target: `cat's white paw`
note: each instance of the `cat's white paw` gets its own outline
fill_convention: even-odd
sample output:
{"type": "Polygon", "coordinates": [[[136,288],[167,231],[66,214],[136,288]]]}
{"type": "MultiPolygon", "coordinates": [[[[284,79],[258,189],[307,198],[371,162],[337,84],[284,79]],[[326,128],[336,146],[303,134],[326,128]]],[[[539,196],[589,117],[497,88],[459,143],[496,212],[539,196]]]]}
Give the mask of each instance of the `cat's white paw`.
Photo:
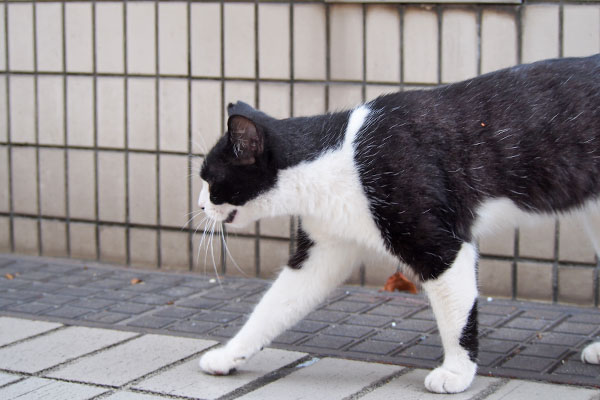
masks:
{"type": "Polygon", "coordinates": [[[231,373],[245,362],[247,358],[243,356],[237,356],[235,355],[225,347],[221,347],[210,351],[205,354],[200,358],[199,365],[200,367],[205,373],[213,375],[227,375],[231,373]]]}
{"type": "Polygon", "coordinates": [[[428,391],[438,393],[457,393],[462,392],[468,388],[472,382],[474,378],[476,370],[476,364],[471,362],[466,368],[455,368],[449,369],[443,365],[435,369],[426,376],[424,384],[428,391]]]}
{"type": "Polygon", "coordinates": [[[595,364],[600,364],[600,342],[596,342],[589,345],[584,348],[581,354],[581,358],[582,362],[586,363],[595,364]]]}

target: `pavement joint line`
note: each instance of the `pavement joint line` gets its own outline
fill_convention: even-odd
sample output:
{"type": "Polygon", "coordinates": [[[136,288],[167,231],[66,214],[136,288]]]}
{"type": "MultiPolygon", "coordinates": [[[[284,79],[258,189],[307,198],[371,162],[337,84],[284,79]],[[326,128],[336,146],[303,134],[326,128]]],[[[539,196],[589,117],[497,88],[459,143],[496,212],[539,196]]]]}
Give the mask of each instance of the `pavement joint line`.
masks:
{"type": "MultiPolygon", "coordinates": [[[[3,349],[11,347],[25,342],[34,339],[45,336],[49,334],[57,332],[66,329],[68,326],[64,324],[61,326],[59,326],[43,332],[29,336],[25,338],[14,341],[1,346],[0,345],[0,349],[3,349]]],[[[1,312],[0,317],[4,316],[1,312]]],[[[50,321],[53,322],[55,321],[50,321]]]]}
{"type": "Polygon", "coordinates": [[[18,379],[14,381],[8,382],[2,385],[0,385],[0,389],[4,388],[11,385],[21,382],[26,379],[30,377],[28,376],[23,376],[22,374],[18,374],[13,371],[4,370],[0,369],[0,372],[7,373],[11,372],[10,373],[11,375],[15,375],[20,377],[18,379]]]}
{"type": "MultiPolygon", "coordinates": [[[[101,348],[66,360],[58,364],[52,366],[43,370],[30,374],[31,376],[44,378],[46,375],[73,363],[93,356],[100,353],[118,346],[134,340],[143,336],[143,334],[138,334],[133,336],[111,344],[101,348]]],[[[63,380],[67,381],[66,379],[58,378],[48,378],[50,379],[63,380]]],[[[80,383],[86,383],[84,382],[77,382],[80,383]]]]}
{"type": "Polygon", "coordinates": [[[406,374],[415,370],[415,368],[407,367],[400,367],[400,370],[386,376],[366,386],[357,392],[351,395],[346,397],[341,400],[354,400],[358,399],[379,388],[387,384],[401,376],[406,374]]]}
{"type": "Polygon", "coordinates": [[[487,398],[496,392],[501,388],[510,382],[510,379],[506,378],[501,378],[496,382],[492,383],[484,389],[469,399],[470,400],[483,400],[487,398]]]}
{"type": "MultiPolygon", "coordinates": [[[[198,357],[202,354],[206,352],[216,348],[221,345],[217,343],[211,346],[184,357],[171,363],[164,365],[157,369],[146,374],[136,378],[120,386],[119,388],[125,390],[133,390],[132,386],[137,384],[147,379],[155,376],[170,369],[174,368],[193,359],[198,357]]],[[[157,392],[146,391],[153,394],[157,392]]],[[[198,369],[199,374],[201,369],[198,369]]]]}
{"type": "Polygon", "coordinates": [[[216,399],[219,400],[232,400],[259,389],[269,384],[284,378],[298,370],[307,367],[301,365],[316,358],[322,359],[309,354],[286,365],[280,368],[270,372],[216,399]]]}

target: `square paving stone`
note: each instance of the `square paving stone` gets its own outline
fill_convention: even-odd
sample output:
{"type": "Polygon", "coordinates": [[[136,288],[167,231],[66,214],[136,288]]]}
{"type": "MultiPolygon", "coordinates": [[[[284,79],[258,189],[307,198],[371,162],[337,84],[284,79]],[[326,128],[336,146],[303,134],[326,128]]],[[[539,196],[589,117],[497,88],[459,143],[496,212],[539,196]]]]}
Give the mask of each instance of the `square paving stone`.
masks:
{"type": "Polygon", "coordinates": [[[73,307],[69,305],[67,305],[57,308],[47,311],[49,310],[43,312],[44,315],[73,319],[78,318],[92,311],[91,309],[86,309],[77,307],[73,307]]]}
{"type": "Polygon", "coordinates": [[[7,370],[34,373],[41,371],[78,357],[114,344],[135,336],[135,333],[84,327],[69,327],[64,329],[55,331],[6,348],[0,349],[0,367],[7,370]]]}
{"type": "Polygon", "coordinates": [[[130,314],[140,314],[144,312],[149,311],[155,307],[148,305],[126,302],[128,303],[119,303],[109,308],[109,311],[117,312],[121,313],[130,314]]]}
{"type": "Polygon", "coordinates": [[[177,287],[172,287],[167,289],[160,292],[160,294],[167,296],[174,297],[178,298],[187,296],[198,292],[198,290],[194,288],[183,286],[175,286],[177,287]]]}
{"type": "Polygon", "coordinates": [[[568,322],[577,322],[591,324],[600,325],[600,313],[587,314],[581,313],[583,314],[576,314],[572,316],[568,319],[568,322]]]}
{"type": "Polygon", "coordinates": [[[420,334],[411,331],[407,331],[389,328],[381,331],[376,334],[373,338],[374,339],[393,342],[398,344],[402,344],[410,342],[421,336],[420,334]]]}
{"type": "Polygon", "coordinates": [[[278,344],[284,344],[288,345],[296,343],[300,340],[306,338],[307,336],[308,335],[302,333],[290,331],[287,331],[280,335],[276,338],[274,339],[273,343],[278,344]]]}
{"type": "Polygon", "coordinates": [[[101,311],[83,315],[82,319],[91,321],[107,323],[112,324],[122,321],[131,317],[128,314],[116,313],[108,311],[101,311]]]}
{"type": "Polygon", "coordinates": [[[529,318],[540,319],[550,321],[555,321],[563,317],[565,313],[560,311],[544,310],[535,309],[533,310],[527,310],[519,316],[525,318],[529,318]]]}
{"type": "Polygon", "coordinates": [[[290,329],[297,332],[306,333],[315,333],[329,326],[328,324],[318,322],[302,320],[294,326],[294,327],[290,329]]]}
{"type": "Polygon", "coordinates": [[[223,396],[295,361],[305,356],[305,353],[294,352],[274,349],[266,349],[260,352],[234,374],[230,375],[225,378],[199,373],[197,359],[193,359],[166,371],[160,373],[136,384],[132,387],[145,391],[189,398],[216,399],[223,396]]]}
{"type": "Polygon", "coordinates": [[[593,333],[598,330],[598,325],[594,324],[590,324],[570,322],[563,322],[557,326],[552,329],[553,332],[566,333],[573,334],[588,335],[593,333]]]}
{"type": "Polygon", "coordinates": [[[408,348],[397,354],[406,357],[420,359],[430,360],[434,361],[442,358],[443,354],[443,351],[441,347],[433,346],[419,345],[415,345],[408,348]]]}
{"type": "MultiPolygon", "coordinates": [[[[392,304],[387,304],[387,303],[375,307],[367,312],[367,314],[372,315],[376,315],[387,316],[394,319],[399,318],[414,311],[414,308],[410,307],[403,307],[398,305],[392,304]]],[[[415,318],[414,314],[411,318],[415,318]]]]}
{"type": "Polygon", "coordinates": [[[398,371],[401,367],[331,358],[325,358],[302,368],[298,368],[291,374],[274,382],[242,396],[240,399],[247,400],[286,399],[340,399],[347,398],[364,388],[398,371]]]}
{"type": "Polygon", "coordinates": [[[54,380],[34,377],[31,377],[24,380],[5,387],[0,390],[0,398],[5,399],[19,399],[38,400],[57,399],[84,400],[94,398],[109,391],[109,389],[54,380]]]}
{"type": "Polygon", "coordinates": [[[180,319],[186,318],[192,315],[197,313],[198,311],[194,309],[174,306],[168,306],[164,308],[157,311],[152,314],[155,316],[160,317],[180,319]]]}
{"type": "Polygon", "coordinates": [[[85,299],[81,299],[73,302],[68,305],[75,307],[87,308],[97,310],[103,309],[115,303],[111,300],[102,299],[86,298],[85,299]]]}
{"type": "Polygon", "coordinates": [[[234,321],[242,316],[239,314],[231,313],[219,311],[211,311],[203,313],[194,316],[193,319],[198,320],[218,323],[225,324],[234,321]]]}
{"type": "Polygon", "coordinates": [[[24,301],[30,301],[41,297],[43,295],[41,293],[22,290],[9,290],[7,291],[0,291],[0,298],[4,298],[13,300],[24,301]]]}
{"type": "Polygon", "coordinates": [[[178,322],[168,327],[168,330],[173,331],[191,333],[200,334],[204,334],[215,328],[219,327],[221,325],[213,323],[202,321],[194,321],[190,320],[188,321],[184,321],[178,322]]]}
{"type": "Polygon", "coordinates": [[[340,312],[325,310],[316,310],[318,311],[311,312],[305,319],[314,321],[327,322],[331,323],[339,321],[347,316],[347,314],[340,312]]]}
{"type": "Polygon", "coordinates": [[[346,324],[359,325],[363,326],[376,327],[380,327],[391,324],[393,320],[389,317],[374,315],[360,314],[362,315],[356,315],[343,322],[346,324]]]}
{"type": "Polygon", "coordinates": [[[195,298],[191,298],[176,302],[177,305],[182,306],[193,308],[202,309],[211,309],[223,303],[217,300],[209,299],[202,297],[197,297],[195,298]]]}
{"type": "Polygon", "coordinates": [[[219,308],[219,310],[224,311],[228,311],[243,314],[250,314],[253,310],[255,308],[256,304],[253,303],[241,302],[242,301],[238,302],[229,303],[219,308]]]}
{"type": "Polygon", "coordinates": [[[506,340],[515,341],[524,341],[531,337],[536,335],[536,331],[527,330],[510,328],[499,328],[491,331],[487,337],[494,339],[506,340]]]}
{"type": "Polygon", "coordinates": [[[302,346],[314,347],[327,349],[331,349],[338,350],[347,345],[352,343],[353,339],[345,337],[337,336],[333,336],[322,334],[317,336],[313,337],[306,341],[302,343],[302,346]]]}
{"type": "Polygon", "coordinates": [[[165,305],[173,302],[173,297],[155,294],[143,294],[131,298],[129,301],[139,303],[151,305],[165,305]]]}
{"type": "Polygon", "coordinates": [[[56,274],[68,274],[80,269],[82,267],[70,265],[52,264],[48,264],[43,266],[43,270],[47,272],[52,272],[56,274]]]}
{"type": "Polygon", "coordinates": [[[487,303],[479,305],[479,312],[485,314],[490,314],[507,316],[512,314],[518,310],[516,306],[502,305],[496,305],[487,303]]]}
{"type": "Polygon", "coordinates": [[[504,327],[511,328],[523,329],[532,330],[541,330],[550,324],[550,321],[541,320],[541,319],[520,318],[516,318],[503,325],[504,327]]]}
{"type": "Polygon", "coordinates": [[[331,310],[344,312],[349,313],[354,313],[359,312],[365,310],[372,306],[369,304],[342,300],[333,303],[326,306],[326,309],[331,310]]]}
{"type": "Polygon", "coordinates": [[[407,319],[403,320],[397,321],[393,329],[406,330],[425,333],[429,332],[437,328],[437,324],[433,321],[412,319],[407,319]]]}
{"type": "Polygon", "coordinates": [[[382,355],[387,355],[402,346],[398,343],[396,343],[369,339],[353,346],[348,350],[357,352],[382,355]]]}
{"type": "Polygon", "coordinates": [[[138,293],[152,293],[157,292],[164,289],[165,285],[153,283],[149,283],[143,282],[138,284],[132,285],[131,284],[127,286],[122,288],[122,290],[125,290],[138,293]]]}
{"type": "Polygon", "coordinates": [[[40,282],[32,282],[27,288],[27,290],[39,292],[44,293],[51,293],[55,292],[63,287],[63,285],[53,284],[54,283],[40,282]]]}
{"type": "Polygon", "coordinates": [[[215,330],[211,332],[211,336],[213,336],[225,338],[230,338],[232,337],[239,332],[242,326],[243,325],[232,324],[234,325],[229,325],[221,328],[215,329],[215,330]]]}
{"type": "Polygon", "coordinates": [[[344,325],[333,325],[329,327],[323,331],[324,334],[354,338],[360,338],[373,331],[373,328],[363,326],[342,324],[344,325]]]}
{"type": "Polygon", "coordinates": [[[477,364],[480,366],[490,366],[494,364],[502,358],[503,358],[503,356],[497,353],[481,352],[479,352],[477,359],[477,364]]]}
{"type": "Polygon", "coordinates": [[[117,289],[124,288],[130,286],[130,282],[123,279],[105,278],[101,279],[85,284],[88,286],[106,289],[117,289]]]}
{"type": "Polygon", "coordinates": [[[478,321],[479,325],[484,326],[494,326],[499,323],[505,319],[505,317],[501,316],[486,314],[479,314],[478,317],[478,321]]]}
{"type": "Polygon", "coordinates": [[[203,297],[210,299],[217,300],[230,300],[243,297],[249,293],[242,292],[235,290],[229,290],[217,288],[209,291],[205,293],[203,293],[203,297]]]}
{"type": "Polygon", "coordinates": [[[555,363],[556,361],[551,359],[545,358],[522,355],[518,354],[503,364],[502,365],[503,368],[507,368],[539,372],[543,371],[555,363]]]}
{"type": "Polygon", "coordinates": [[[553,374],[564,375],[583,376],[595,378],[596,377],[600,377],[600,370],[597,365],[583,363],[578,360],[566,360],[560,364],[558,368],[553,371],[553,374]]]}
{"type": "Polygon", "coordinates": [[[63,326],[62,324],[50,322],[38,321],[33,321],[25,319],[8,317],[0,317],[0,346],[3,346],[13,342],[25,339],[63,326]]]}
{"type": "Polygon", "coordinates": [[[127,322],[127,325],[132,326],[147,328],[158,329],[162,328],[176,321],[175,319],[157,317],[153,316],[143,316],[138,318],[131,321],[127,322]]]}
{"type": "Polygon", "coordinates": [[[575,346],[584,341],[587,340],[586,336],[565,334],[566,333],[548,332],[543,332],[534,337],[534,342],[544,343],[549,344],[553,344],[569,346],[575,346]]]}
{"type": "Polygon", "coordinates": [[[488,352],[492,352],[506,354],[513,350],[517,347],[518,343],[512,341],[492,339],[487,337],[480,339],[479,344],[480,349],[488,352]]]}
{"type": "Polygon", "coordinates": [[[76,287],[68,286],[70,287],[65,287],[55,292],[55,294],[67,295],[72,296],[84,298],[82,297],[90,297],[102,291],[102,289],[89,287],[76,287]]]}
{"type": "Polygon", "coordinates": [[[29,303],[19,304],[7,306],[5,309],[11,311],[23,313],[28,314],[37,314],[47,310],[54,309],[56,306],[50,304],[46,304],[34,302],[29,303]]]}
{"type": "Polygon", "coordinates": [[[57,275],[54,273],[50,272],[46,272],[42,270],[38,270],[36,271],[29,271],[21,273],[22,274],[18,277],[21,279],[37,281],[43,281],[48,280],[55,277],[57,275]]]}
{"type": "Polygon", "coordinates": [[[435,321],[435,317],[432,310],[428,307],[427,309],[417,312],[419,313],[412,314],[410,318],[421,319],[429,320],[431,321],[435,321]]]}
{"type": "Polygon", "coordinates": [[[114,290],[110,290],[102,291],[95,294],[94,295],[95,298],[100,298],[108,300],[119,301],[128,300],[138,295],[132,292],[121,290],[114,290]]]}
{"type": "Polygon", "coordinates": [[[555,360],[560,358],[562,356],[568,351],[568,347],[556,345],[552,345],[537,343],[528,345],[525,349],[521,350],[520,354],[525,355],[529,355],[539,357],[544,357],[551,358],[555,360]]]}
{"type": "Polygon", "coordinates": [[[135,339],[74,362],[50,374],[51,377],[72,381],[115,386],[120,386],[148,374],[174,362],[194,354],[215,344],[215,342],[202,340],[160,335],[145,335],[135,339]]]}

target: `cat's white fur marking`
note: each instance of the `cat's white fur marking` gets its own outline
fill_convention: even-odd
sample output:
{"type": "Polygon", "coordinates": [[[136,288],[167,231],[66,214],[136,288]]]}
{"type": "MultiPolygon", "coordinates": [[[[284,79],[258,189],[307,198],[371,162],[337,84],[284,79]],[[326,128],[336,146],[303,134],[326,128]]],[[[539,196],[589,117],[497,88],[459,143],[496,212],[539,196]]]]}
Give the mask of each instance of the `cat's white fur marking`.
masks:
{"type": "Polygon", "coordinates": [[[429,298],[438,326],[444,350],[444,361],[442,365],[429,373],[425,380],[425,385],[428,390],[439,393],[455,393],[464,391],[471,383],[475,375],[477,365],[469,359],[468,351],[459,344],[463,329],[466,324],[477,295],[475,268],[477,253],[473,245],[464,242],[451,267],[435,280],[424,282],[423,286],[429,298]]]}

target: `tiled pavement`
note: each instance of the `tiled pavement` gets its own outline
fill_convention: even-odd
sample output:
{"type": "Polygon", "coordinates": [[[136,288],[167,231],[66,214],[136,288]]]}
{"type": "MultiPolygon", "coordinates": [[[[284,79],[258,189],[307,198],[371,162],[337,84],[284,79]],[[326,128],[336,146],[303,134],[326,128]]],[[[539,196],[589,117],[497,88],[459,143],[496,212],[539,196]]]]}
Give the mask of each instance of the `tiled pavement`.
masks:
{"type": "MultiPolygon", "coordinates": [[[[222,279],[222,284],[198,275],[156,272],[49,259],[0,255],[0,316],[0,362],[0,398],[14,398],[20,393],[43,394],[38,398],[65,398],[63,393],[74,393],[69,398],[151,399],[156,398],[290,398],[296,392],[305,397],[387,399],[393,393],[402,393],[405,398],[427,398],[423,387],[424,369],[439,364],[442,353],[434,322],[426,300],[418,295],[379,293],[372,290],[352,287],[341,288],[320,308],[288,332],[279,337],[271,348],[262,352],[235,376],[216,378],[199,374],[196,361],[202,351],[235,333],[269,283],[254,279],[222,279]],[[132,284],[132,279],[140,279],[142,283],[132,284]]],[[[600,366],[582,364],[578,358],[583,345],[595,339],[600,332],[600,311],[595,309],[480,299],[481,347],[479,375],[470,391],[456,398],[513,398],[518,393],[532,397],[545,393],[544,398],[600,398],[594,387],[600,387],[600,366]],[[589,388],[551,385],[504,379],[506,376],[585,386],[589,388]]]]}

